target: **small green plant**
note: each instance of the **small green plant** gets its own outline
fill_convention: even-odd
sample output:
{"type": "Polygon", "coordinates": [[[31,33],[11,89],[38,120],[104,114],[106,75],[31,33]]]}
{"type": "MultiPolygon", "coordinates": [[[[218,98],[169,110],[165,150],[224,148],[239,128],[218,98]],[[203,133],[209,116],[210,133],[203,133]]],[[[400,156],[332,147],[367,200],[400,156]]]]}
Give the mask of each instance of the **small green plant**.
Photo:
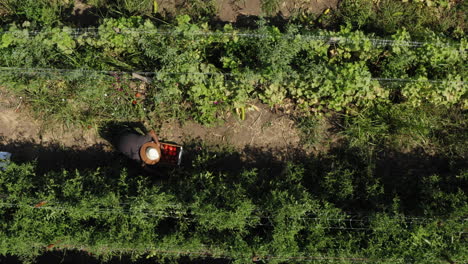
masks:
{"type": "Polygon", "coordinates": [[[139,1],[133,0],[118,0],[114,1],[110,0],[90,0],[86,2],[88,5],[99,8],[104,8],[108,9],[109,14],[116,13],[122,15],[135,15],[133,16],[142,15],[140,16],[147,15],[151,15],[155,10],[155,2],[157,6],[157,2],[153,0],[143,0],[139,1]]]}
{"type": "Polygon", "coordinates": [[[306,115],[299,117],[295,120],[298,127],[301,131],[301,141],[305,146],[310,147],[319,152],[326,152],[333,145],[333,141],[337,140],[336,134],[332,133],[332,122],[331,120],[335,117],[327,117],[324,115],[306,115]]]}
{"type": "Polygon", "coordinates": [[[178,15],[187,15],[191,17],[194,21],[207,22],[211,19],[216,16],[217,10],[217,6],[216,1],[210,0],[182,0],[177,4],[175,13],[178,15]]]}
{"type": "Polygon", "coordinates": [[[350,24],[354,26],[352,27],[358,28],[362,28],[368,24],[375,17],[374,5],[372,0],[344,0],[340,2],[338,11],[340,16],[345,24],[350,24]]]}
{"type": "Polygon", "coordinates": [[[4,10],[5,14],[11,16],[24,17],[25,19],[44,26],[48,26],[53,25],[62,24],[62,18],[65,17],[64,11],[72,7],[73,3],[68,0],[20,0],[15,1],[7,0],[2,0],[2,3],[0,3],[0,10],[4,10]]]}
{"type": "Polygon", "coordinates": [[[122,11],[125,11],[132,15],[147,15],[153,13],[154,9],[154,0],[118,0],[116,4],[116,8],[122,11]]]}
{"type": "Polygon", "coordinates": [[[279,8],[279,6],[282,1],[283,0],[263,0],[261,1],[262,7],[262,9],[265,14],[269,16],[272,16],[276,14],[279,8]]]}

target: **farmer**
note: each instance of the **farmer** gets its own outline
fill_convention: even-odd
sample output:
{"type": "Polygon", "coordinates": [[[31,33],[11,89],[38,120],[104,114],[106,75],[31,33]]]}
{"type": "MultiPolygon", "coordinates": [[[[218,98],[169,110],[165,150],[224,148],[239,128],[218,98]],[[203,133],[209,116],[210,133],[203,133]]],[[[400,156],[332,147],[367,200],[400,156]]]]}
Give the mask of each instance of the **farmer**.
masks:
{"type": "Polygon", "coordinates": [[[146,135],[140,135],[133,133],[126,132],[120,135],[117,141],[117,149],[129,158],[134,160],[140,163],[144,166],[149,165],[154,165],[160,161],[161,155],[161,146],[157,136],[153,129],[146,135]]]}

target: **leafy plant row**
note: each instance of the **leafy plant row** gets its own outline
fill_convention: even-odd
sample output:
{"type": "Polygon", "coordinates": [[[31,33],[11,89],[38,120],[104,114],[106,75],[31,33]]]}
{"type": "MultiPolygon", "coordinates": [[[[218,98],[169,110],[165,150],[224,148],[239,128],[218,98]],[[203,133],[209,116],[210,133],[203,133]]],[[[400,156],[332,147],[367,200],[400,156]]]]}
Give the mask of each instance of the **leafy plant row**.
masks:
{"type": "MultiPolygon", "coordinates": [[[[466,2],[445,0],[429,1],[384,0],[380,1],[364,0],[346,0],[340,1],[336,8],[329,8],[319,15],[312,4],[303,2],[288,8],[289,15],[285,16],[278,14],[280,10],[284,12],[286,8],[280,8],[281,0],[262,0],[261,4],[264,15],[280,17],[284,22],[299,24],[313,28],[326,28],[338,29],[340,25],[347,24],[367,32],[377,32],[383,35],[395,34],[398,29],[405,27],[414,35],[423,35],[426,28],[457,38],[465,36],[467,27],[464,18],[467,7],[466,2]]],[[[186,14],[196,21],[210,21],[215,23],[219,22],[219,4],[214,0],[181,1],[174,10],[168,10],[162,6],[160,1],[146,0],[118,0],[114,1],[100,0],[88,0],[84,6],[82,3],[65,0],[3,0],[0,4],[0,24],[5,24],[12,21],[30,21],[35,25],[95,25],[104,18],[140,15],[150,18],[157,22],[172,23],[176,15],[186,14]],[[161,16],[165,21],[160,21],[161,16]]],[[[231,3],[233,8],[241,6],[246,3],[236,1],[231,3]]],[[[242,27],[242,19],[240,19],[238,25],[242,27]]],[[[274,24],[275,19],[271,19],[274,24]]]]}
{"type": "MultiPolygon", "coordinates": [[[[352,113],[366,107],[378,104],[405,103],[416,106],[426,103],[466,108],[466,53],[467,43],[465,39],[455,43],[428,31],[424,44],[419,47],[406,46],[406,42],[412,38],[404,29],[391,37],[395,42],[388,46],[375,45],[374,36],[344,28],[337,32],[318,30],[314,32],[305,32],[296,26],[289,26],[283,33],[275,27],[262,24],[256,30],[239,32],[229,25],[213,33],[206,24],[191,24],[188,16],[180,16],[176,27],[159,27],[138,17],[106,20],[95,32],[78,34],[70,28],[52,28],[37,32],[28,29],[27,22],[21,26],[11,25],[8,31],[0,33],[0,65],[6,67],[85,69],[120,71],[158,72],[144,88],[145,99],[142,108],[158,111],[169,111],[171,115],[188,111],[192,117],[203,123],[213,123],[225,110],[244,109],[254,98],[272,106],[302,112],[319,112],[327,109],[352,113]],[[397,81],[380,81],[375,78],[404,79],[397,81]],[[321,36],[312,39],[306,35],[321,36]]],[[[106,101],[105,96],[114,93],[116,80],[110,85],[108,75],[86,81],[86,74],[46,78],[40,74],[26,74],[20,70],[9,71],[1,70],[2,84],[25,96],[40,112],[47,110],[37,103],[65,99],[73,99],[61,111],[76,112],[82,122],[86,112],[98,115],[89,104],[89,98],[106,101]]],[[[119,103],[110,105],[97,103],[104,107],[102,112],[115,113],[114,107],[121,108],[119,103]]],[[[134,105],[133,93],[122,102],[128,108],[134,105]]],[[[51,115],[61,114],[54,110],[48,110],[51,115]]],[[[132,82],[129,86],[139,86],[132,82]]]]}
{"type": "Polygon", "coordinates": [[[205,150],[197,152],[190,166],[180,170],[169,171],[167,178],[157,185],[152,184],[150,178],[138,176],[116,164],[96,170],[38,172],[35,164],[12,165],[5,171],[0,171],[0,255],[13,254],[30,260],[48,250],[65,249],[84,250],[105,259],[121,255],[131,255],[136,259],[144,256],[176,260],[181,256],[202,257],[208,256],[229,259],[241,263],[250,262],[253,258],[271,263],[298,262],[302,259],[312,259],[329,263],[354,263],[353,258],[375,263],[439,263],[448,258],[452,261],[462,260],[467,254],[465,245],[464,224],[467,208],[463,185],[466,172],[456,176],[421,175],[424,184],[417,189],[396,189],[413,181],[408,173],[391,183],[387,179],[368,176],[361,167],[367,164],[351,165],[334,160],[312,161],[307,163],[282,165],[272,163],[269,169],[256,169],[248,164],[238,166],[236,170],[228,170],[222,165],[227,159],[238,163],[238,154],[205,150]],[[365,213],[346,213],[353,207],[355,212],[363,210],[366,203],[377,207],[365,213]],[[411,217],[422,208],[424,215],[411,217]],[[392,190],[399,194],[389,195],[392,190]]]}

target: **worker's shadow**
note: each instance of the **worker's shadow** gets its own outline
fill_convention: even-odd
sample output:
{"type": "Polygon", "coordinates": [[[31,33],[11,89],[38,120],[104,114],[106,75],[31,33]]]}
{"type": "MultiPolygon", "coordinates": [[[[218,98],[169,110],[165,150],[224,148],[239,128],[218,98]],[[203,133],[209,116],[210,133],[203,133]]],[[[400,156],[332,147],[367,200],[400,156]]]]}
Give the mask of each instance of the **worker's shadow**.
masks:
{"type": "Polygon", "coordinates": [[[104,139],[110,143],[116,150],[119,138],[122,134],[127,133],[141,134],[142,135],[147,134],[148,132],[142,123],[138,122],[107,122],[99,128],[99,135],[104,139]]]}
{"type": "Polygon", "coordinates": [[[100,143],[85,148],[80,146],[78,141],[76,146],[64,146],[58,142],[38,143],[31,141],[11,141],[3,140],[0,136],[0,150],[12,153],[12,161],[19,164],[31,162],[35,162],[35,172],[40,175],[53,171],[59,171],[66,170],[70,171],[95,170],[99,168],[111,168],[105,177],[118,177],[124,169],[129,176],[136,176],[148,173],[143,170],[140,163],[139,165],[116,151],[115,145],[120,134],[127,132],[138,133],[142,134],[147,132],[141,123],[133,122],[120,123],[114,122],[107,124],[99,129],[100,136],[111,144],[114,149],[108,147],[109,145],[100,143]]]}
{"type": "Polygon", "coordinates": [[[106,146],[102,144],[98,144],[84,148],[79,146],[73,147],[65,147],[58,143],[38,143],[31,141],[3,141],[0,144],[0,150],[12,153],[11,161],[19,164],[32,162],[35,163],[35,172],[39,175],[47,173],[51,171],[59,171],[66,170],[70,171],[79,170],[95,170],[112,162],[117,165],[112,167],[119,170],[125,161],[113,152],[106,150],[106,146]]]}

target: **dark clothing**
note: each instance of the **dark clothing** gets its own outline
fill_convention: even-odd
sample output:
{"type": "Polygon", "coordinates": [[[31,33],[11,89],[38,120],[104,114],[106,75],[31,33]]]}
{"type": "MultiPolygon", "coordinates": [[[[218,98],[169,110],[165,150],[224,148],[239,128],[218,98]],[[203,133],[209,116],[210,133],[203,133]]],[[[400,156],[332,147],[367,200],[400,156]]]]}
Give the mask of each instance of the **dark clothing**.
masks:
{"type": "Polygon", "coordinates": [[[140,151],[141,146],[146,143],[152,141],[152,137],[149,135],[140,135],[132,133],[125,133],[121,135],[118,137],[117,149],[121,152],[126,156],[136,161],[141,162],[140,151]]]}

